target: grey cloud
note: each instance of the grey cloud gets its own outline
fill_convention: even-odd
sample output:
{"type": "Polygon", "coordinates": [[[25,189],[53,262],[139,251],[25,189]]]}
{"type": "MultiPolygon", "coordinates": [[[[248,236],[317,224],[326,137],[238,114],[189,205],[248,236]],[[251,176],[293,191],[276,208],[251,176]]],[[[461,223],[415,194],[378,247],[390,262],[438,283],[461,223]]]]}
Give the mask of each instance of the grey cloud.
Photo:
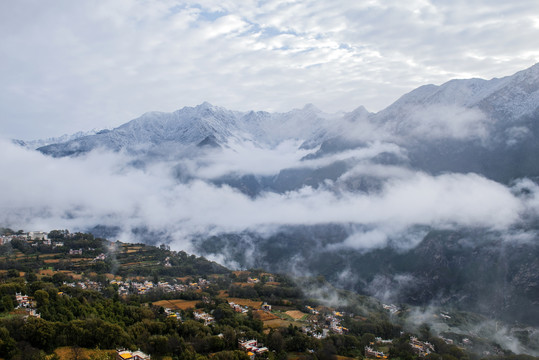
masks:
{"type": "Polygon", "coordinates": [[[478,1],[473,4],[458,2],[450,5],[434,2],[351,3],[346,1],[268,2],[264,4],[204,1],[142,3],[130,1],[120,3],[100,2],[75,5],[66,0],[44,5],[38,1],[3,2],[0,9],[2,35],[0,104],[4,115],[0,131],[8,136],[26,139],[118,125],[148,110],[174,111],[180,104],[193,105],[205,100],[232,108],[283,110],[311,102],[329,111],[350,110],[360,104],[376,110],[388,104],[403,93],[423,83],[439,83],[455,77],[489,77],[522,69],[537,61],[538,22],[532,17],[539,9],[533,0],[508,3],[478,1]]]}

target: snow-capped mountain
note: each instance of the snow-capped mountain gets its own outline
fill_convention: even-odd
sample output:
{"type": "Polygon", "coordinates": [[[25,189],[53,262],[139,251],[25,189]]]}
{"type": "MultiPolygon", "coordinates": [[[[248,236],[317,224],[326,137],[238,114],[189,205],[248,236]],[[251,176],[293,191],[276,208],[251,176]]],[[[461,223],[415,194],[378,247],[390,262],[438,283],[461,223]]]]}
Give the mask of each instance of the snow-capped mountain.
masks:
{"type": "MultiPolygon", "coordinates": [[[[226,147],[233,142],[249,142],[261,147],[274,147],[286,140],[302,141],[301,148],[317,150],[305,160],[349,150],[362,148],[375,141],[396,144],[408,158],[384,157],[382,161],[403,161],[413,167],[432,173],[449,171],[460,172],[476,172],[498,181],[506,182],[521,176],[539,176],[539,125],[539,64],[510,76],[488,80],[477,79],[453,80],[439,86],[425,85],[406,94],[384,110],[374,114],[361,107],[349,113],[326,114],[311,105],[284,113],[272,113],[260,111],[239,112],[206,103],[193,107],[185,107],[172,113],[150,112],[115,129],[40,147],[38,151],[57,157],[85,153],[99,147],[116,151],[122,149],[135,153],[169,154],[171,146],[180,146],[192,149],[189,156],[196,156],[198,148],[226,147]]],[[[293,182],[301,186],[304,181],[293,182]]],[[[347,165],[337,172],[346,170],[347,165]]]]}
{"type": "MultiPolygon", "coordinates": [[[[14,138],[13,142],[21,146],[25,147],[29,149],[36,149],[52,144],[63,143],[81,138],[87,136],[95,135],[100,132],[99,130],[94,129],[89,131],[80,131],[73,134],[65,134],[61,136],[43,139],[31,140],[27,141],[15,139],[14,138]]],[[[105,131],[107,130],[100,130],[105,131]]]]}
{"type": "Polygon", "coordinates": [[[312,105],[307,105],[302,109],[296,109],[286,113],[251,112],[241,112],[228,110],[222,107],[212,105],[206,102],[195,107],[185,107],[172,113],[156,112],[150,112],[119,127],[109,131],[102,131],[96,134],[41,147],[39,151],[52,156],[66,156],[88,152],[96,148],[105,148],[113,150],[118,150],[122,149],[131,150],[146,146],[156,147],[172,143],[190,146],[196,145],[203,146],[207,145],[221,146],[232,140],[245,141],[252,141],[261,145],[272,146],[289,139],[310,139],[325,136],[332,122],[337,116],[323,113],[312,105]]]}
{"type": "Polygon", "coordinates": [[[509,130],[504,134],[495,134],[502,136],[504,141],[512,141],[511,136],[527,131],[521,126],[528,121],[530,117],[536,116],[539,105],[539,64],[510,76],[488,80],[478,79],[452,80],[439,86],[431,85],[422,86],[403,96],[390,106],[373,116],[372,121],[378,124],[382,124],[395,135],[405,135],[410,136],[427,135],[431,138],[447,138],[466,139],[487,137],[496,131],[509,130]],[[518,131],[510,129],[518,126],[518,131]]]}

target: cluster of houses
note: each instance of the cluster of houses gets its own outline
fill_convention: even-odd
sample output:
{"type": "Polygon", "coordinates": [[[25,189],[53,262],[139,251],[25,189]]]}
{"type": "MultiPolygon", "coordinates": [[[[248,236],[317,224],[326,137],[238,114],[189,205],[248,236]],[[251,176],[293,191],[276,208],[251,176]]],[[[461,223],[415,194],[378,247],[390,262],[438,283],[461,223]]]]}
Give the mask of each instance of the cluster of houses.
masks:
{"type": "Polygon", "coordinates": [[[339,334],[343,334],[349,331],[348,330],[348,329],[342,326],[341,323],[343,316],[344,318],[344,313],[336,311],[329,315],[326,315],[326,323],[329,322],[329,329],[335,333],[339,334]]]}
{"type": "Polygon", "coordinates": [[[27,318],[28,316],[40,318],[41,316],[38,312],[37,314],[36,306],[37,306],[35,301],[30,297],[21,293],[16,292],[15,296],[18,304],[17,308],[20,309],[25,309],[27,313],[27,318]]]}
{"type": "MultiPolygon", "coordinates": [[[[30,232],[21,234],[7,235],[0,236],[0,245],[6,244],[16,239],[28,242],[31,246],[36,247],[40,245],[50,246],[54,248],[59,247],[63,247],[65,244],[61,241],[53,241],[48,238],[48,233],[40,231],[32,231],[30,232]]],[[[83,249],[69,249],[69,255],[83,255],[83,249]]],[[[105,255],[101,253],[95,260],[105,260],[105,255]]],[[[71,237],[74,235],[72,234],[66,234],[66,236],[71,237]]],[[[96,250],[91,248],[87,250],[96,250]]]]}
{"type": "Polygon", "coordinates": [[[0,237],[0,245],[3,245],[8,243],[15,239],[20,240],[27,240],[27,235],[3,235],[1,236],[0,237]]]}
{"type": "Polygon", "coordinates": [[[37,246],[40,244],[42,244],[55,247],[59,247],[64,246],[64,242],[54,242],[50,239],[48,239],[48,233],[40,231],[31,231],[31,232],[19,234],[7,235],[0,236],[0,245],[6,244],[14,240],[21,240],[30,242],[32,246],[37,246]]]}
{"type": "Polygon", "coordinates": [[[207,288],[210,283],[207,279],[199,278],[198,281],[187,284],[176,283],[172,284],[168,282],[161,282],[155,283],[151,281],[145,281],[141,282],[128,280],[123,281],[119,280],[113,280],[109,283],[114,285],[114,284],[118,285],[118,294],[121,295],[137,294],[142,295],[154,289],[159,289],[165,292],[183,292],[189,290],[197,290],[207,288]]]}
{"type": "Polygon", "coordinates": [[[194,318],[197,320],[201,320],[203,321],[205,326],[207,326],[215,322],[215,318],[209,314],[201,310],[197,310],[193,312],[194,318]]]}
{"type": "Polygon", "coordinates": [[[369,346],[365,346],[364,351],[365,357],[368,358],[387,359],[388,356],[381,351],[378,351],[369,346]]]}
{"type": "Polygon", "coordinates": [[[393,316],[393,314],[397,314],[400,310],[396,305],[392,304],[382,304],[382,307],[386,310],[388,310],[393,316]]]}
{"type": "Polygon", "coordinates": [[[315,309],[310,306],[306,306],[307,311],[311,314],[317,316],[317,318],[312,318],[308,321],[313,324],[311,326],[303,327],[302,330],[305,333],[318,339],[322,339],[328,336],[330,332],[338,334],[346,334],[349,330],[345,327],[341,325],[341,321],[346,314],[344,312],[334,311],[328,314],[323,315],[319,322],[320,315],[320,311],[315,309]]]}
{"type": "Polygon", "coordinates": [[[181,317],[181,316],[180,312],[176,311],[173,310],[168,308],[164,308],[164,311],[166,315],[170,318],[174,318],[178,320],[179,321],[183,321],[181,317]]]}
{"type": "Polygon", "coordinates": [[[233,302],[228,302],[230,307],[236,312],[239,313],[247,313],[249,309],[247,306],[243,306],[235,303],[233,302]]]}
{"type": "Polygon", "coordinates": [[[116,360],[150,360],[150,355],[146,354],[139,350],[134,352],[128,350],[122,349],[117,349],[116,360]]]}
{"type": "Polygon", "coordinates": [[[425,357],[426,356],[432,352],[434,352],[434,347],[431,343],[419,341],[416,337],[411,336],[410,339],[410,345],[412,349],[417,355],[421,357],[425,357]]]}
{"type": "Polygon", "coordinates": [[[256,355],[262,354],[269,351],[269,349],[268,348],[263,346],[263,344],[258,343],[258,341],[254,339],[250,340],[244,340],[239,342],[240,349],[244,350],[243,351],[247,352],[247,354],[250,358],[252,360],[254,359],[256,355]]]}
{"type": "Polygon", "coordinates": [[[306,326],[301,328],[302,332],[317,339],[321,339],[326,338],[329,334],[329,329],[325,328],[319,328],[311,326],[306,326]]]}
{"type": "Polygon", "coordinates": [[[393,343],[393,340],[389,339],[383,339],[380,337],[375,337],[375,340],[376,344],[384,345],[388,345],[393,343]]]}
{"type": "Polygon", "coordinates": [[[378,345],[387,345],[392,344],[393,340],[389,339],[390,340],[383,339],[380,337],[376,337],[374,342],[371,342],[370,345],[365,346],[364,350],[364,354],[366,358],[387,359],[388,356],[382,351],[377,350],[371,346],[378,345]]]}
{"type": "Polygon", "coordinates": [[[72,282],[68,282],[64,281],[62,284],[73,288],[77,287],[81,288],[85,290],[92,290],[101,291],[102,287],[100,283],[94,281],[88,280],[83,280],[85,281],[72,282]]]}

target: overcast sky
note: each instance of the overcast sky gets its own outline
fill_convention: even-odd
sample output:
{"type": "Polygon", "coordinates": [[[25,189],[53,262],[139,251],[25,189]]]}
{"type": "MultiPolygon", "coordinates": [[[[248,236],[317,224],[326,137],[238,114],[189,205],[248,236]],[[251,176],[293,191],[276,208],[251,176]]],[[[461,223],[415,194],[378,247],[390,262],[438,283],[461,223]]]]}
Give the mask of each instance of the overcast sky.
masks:
{"type": "Polygon", "coordinates": [[[370,111],[380,110],[408,91],[427,83],[440,84],[452,78],[482,77],[488,79],[512,74],[539,62],[539,2],[535,0],[469,0],[465,1],[419,0],[400,1],[295,0],[202,0],[198,1],[72,0],[19,0],[0,2],[0,137],[30,139],[56,136],[81,130],[112,128],[130,120],[147,111],[169,111],[206,102],[236,110],[287,111],[311,102],[325,112],[350,111],[363,104],[370,111]]]}

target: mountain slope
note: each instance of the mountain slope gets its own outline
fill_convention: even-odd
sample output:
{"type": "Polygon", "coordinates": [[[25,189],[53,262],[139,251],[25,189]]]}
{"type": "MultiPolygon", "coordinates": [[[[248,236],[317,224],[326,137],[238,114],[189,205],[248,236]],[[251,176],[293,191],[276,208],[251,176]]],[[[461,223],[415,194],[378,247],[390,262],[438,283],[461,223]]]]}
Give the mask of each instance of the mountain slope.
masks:
{"type": "Polygon", "coordinates": [[[160,147],[164,144],[171,143],[185,146],[204,145],[211,141],[212,145],[224,145],[231,140],[252,141],[260,144],[273,146],[287,139],[297,139],[321,136],[326,132],[325,128],[332,117],[309,105],[302,109],[294,110],[287,113],[248,112],[244,113],[229,110],[206,103],[193,107],[185,107],[172,113],[155,112],[147,113],[115,129],[61,143],[53,144],[41,147],[38,150],[45,154],[57,157],[74,155],[87,152],[97,148],[104,148],[116,151],[121,149],[130,150],[137,150],[144,148],[160,147]]]}
{"type": "Polygon", "coordinates": [[[461,80],[452,80],[440,86],[429,85],[421,87],[405,95],[383,111],[372,116],[370,120],[392,135],[393,139],[407,149],[412,166],[432,173],[451,172],[475,172],[504,183],[523,176],[532,177],[539,176],[539,63],[530,68],[501,79],[483,80],[479,79],[461,80]]]}

